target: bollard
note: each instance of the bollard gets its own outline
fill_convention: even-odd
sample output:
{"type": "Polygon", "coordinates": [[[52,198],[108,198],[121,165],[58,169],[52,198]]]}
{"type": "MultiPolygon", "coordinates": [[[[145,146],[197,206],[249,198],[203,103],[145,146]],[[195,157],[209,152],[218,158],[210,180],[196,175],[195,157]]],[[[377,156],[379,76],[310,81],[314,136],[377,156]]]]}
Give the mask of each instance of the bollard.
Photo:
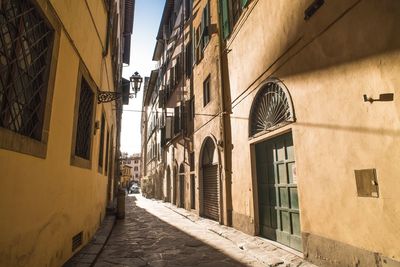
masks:
{"type": "Polygon", "coordinates": [[[125,217],[125,199],[126,193],[124,189],[120,188],[119,190],[118,188],[117,201],[117,219],[124,219],[125,217]]]}

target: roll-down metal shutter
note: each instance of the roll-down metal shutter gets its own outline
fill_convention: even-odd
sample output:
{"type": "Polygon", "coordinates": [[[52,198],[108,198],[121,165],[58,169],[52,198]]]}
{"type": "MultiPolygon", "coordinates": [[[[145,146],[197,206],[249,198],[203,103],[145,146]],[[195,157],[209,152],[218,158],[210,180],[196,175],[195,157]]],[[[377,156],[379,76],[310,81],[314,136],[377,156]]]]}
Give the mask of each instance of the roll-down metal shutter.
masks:
{"type": "Polygon", "coordinates": [[[217,221],[219,220],[219,190],[218,185],[219,187],[218,178],[218,165],[214,164],[215,165],[209,165],[203,166],[203,200],[204,216],[217,221]]]}

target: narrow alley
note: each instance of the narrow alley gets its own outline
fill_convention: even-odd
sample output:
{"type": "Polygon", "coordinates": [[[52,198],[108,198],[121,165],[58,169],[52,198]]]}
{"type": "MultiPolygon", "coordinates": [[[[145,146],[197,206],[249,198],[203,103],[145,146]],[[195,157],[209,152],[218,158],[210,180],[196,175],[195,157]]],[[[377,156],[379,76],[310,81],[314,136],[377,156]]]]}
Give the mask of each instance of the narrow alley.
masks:
{"type": "Polygon", "coordinates": [[[195,216],[183,209],[177,208],[167,203],[144,198],[140,193],[126,197],[126,216],[124,220],[117,220],[109,238],[102,251],[97,257],[96,261],[91,263],[87,261],[72,264],[71,266],[94,266],[98,267],[127,266],[131,267],[148,266],[160,267],[165,266],[216,266],[220,267],[229,266],[313,266],[295,255],[258,238],[247,235],[228,227],[222,226],[213,221],[195,216]]]}
{"type": "Polygon", "coordinates": [[[0,0],[0,251],[0,267],[216,267],[235,266],[266,267],[400,267],[400,47],[400,0],[0,0]]]}

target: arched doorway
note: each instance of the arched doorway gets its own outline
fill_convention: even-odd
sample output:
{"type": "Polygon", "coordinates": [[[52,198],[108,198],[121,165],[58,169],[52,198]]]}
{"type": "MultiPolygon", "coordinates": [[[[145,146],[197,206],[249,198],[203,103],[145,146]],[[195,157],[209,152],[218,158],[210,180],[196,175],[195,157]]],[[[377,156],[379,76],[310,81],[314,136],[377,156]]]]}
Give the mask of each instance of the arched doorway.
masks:
{"type": "Polygon", "coordinates": [[[185,171],[184,164],[182,163],[180,164],[179,173],[179,207],[185,208],[185,171]]]}
{"type": "Polygon", "coordinates": [[[171,171],[169,166],[167,167],[166,176],[166,200],[167,202],[171,202],[171,171]]]}
{"type": "Polygon", "coordinates": [[[218,166],[218,159],[216,147],[213,141],[209,136],[204,140],[201,157],[202,186],[202,214],[203,216],[214,220],[219,221],[220,213],[219,203],[220,199],[219,189],[218,166]]]}
{"type": "MultiPolygon", "coordinates": [[[[255,156],[257,180],[257,189],[258,195],[255,202],[258,202],[259,231],[260,235],[300,251],[302,250],[302,245],[300,223],[300,215],[297,185],[297,179],[295,173],[294,145],[291,132],[286,132],[282,134],[255,144],[255,156]]],[[[281,82],[277,81],[271,81],[264,84],[259,91],[253,103],[249,119],[249,138],[257,137],[294,122],[294,112],[290,96],[287,90],[281,82]]]]}

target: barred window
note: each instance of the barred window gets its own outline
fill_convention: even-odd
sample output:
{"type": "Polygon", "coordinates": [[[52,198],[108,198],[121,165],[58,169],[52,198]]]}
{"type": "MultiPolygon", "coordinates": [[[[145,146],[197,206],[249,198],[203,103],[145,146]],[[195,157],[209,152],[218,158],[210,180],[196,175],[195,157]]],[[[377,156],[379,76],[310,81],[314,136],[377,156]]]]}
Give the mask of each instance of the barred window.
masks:
{"type": "Polygon", "coordinates": [[[210,89],[210,74],[203,83],[203,106],[205,106],[209,103],[211,99],[210,94],[211,94],[210,89]]]}
{"type": "Polygon", "coordinates": [[[100,137],[99,152],[99,156],[98,163],[99,167],[103,167],[104,153],[104,144],[105,126],[105,117],[103,112],[101,119],[101,126],[100,137]]]}
{"type": "Polygon", "coordinates": [[[52,49],[54,37],[54,32],[37,10],[35,6],[28,1],[14,0],[2,0],[0,4],[0,127],[2,127],[37,140],[41,140],[44,117],[49,72],[52,49]]]}
{"type": "Polygon", "coordinates": [[[109,147],[110,137],[108,129],[107,131],[106,146],[105,163],[105,175],[108,175],[108,171],[109,157],[109,147]]]}
{"type": "Polygon", "coordinates": [[[91,140],[92,128],[93,109],[94,101],[94,93],[85,79],[82,77],[80,92],[79,106],[78,117],[78,121],[76,133],[75,155],[85,159],[90,159],[91,140]]]}

